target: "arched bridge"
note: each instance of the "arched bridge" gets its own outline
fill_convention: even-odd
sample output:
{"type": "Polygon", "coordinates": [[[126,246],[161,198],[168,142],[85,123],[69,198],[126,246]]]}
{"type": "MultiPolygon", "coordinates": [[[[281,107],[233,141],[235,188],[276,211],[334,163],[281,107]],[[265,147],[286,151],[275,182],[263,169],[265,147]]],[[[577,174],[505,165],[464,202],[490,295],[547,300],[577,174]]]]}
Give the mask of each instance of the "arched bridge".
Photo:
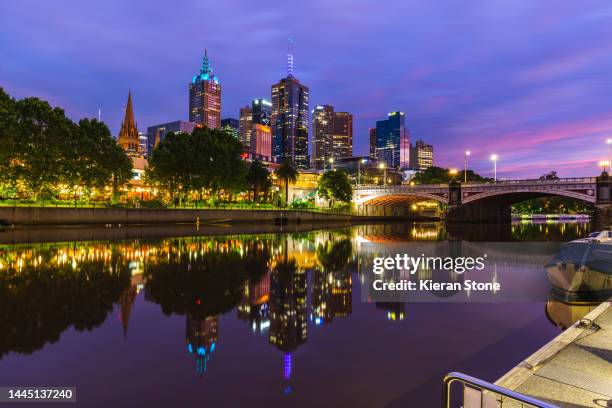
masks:
{"type": "Polygon", "coordinates": [[[447,205],[449,218],[455,218],[465,220],[491,220],[497,221],[510,219],[510,205],[529,199],[554,196],[566,197],[590,203],[609,211],[611,205],[612,179],[605,173],[598,177],[568,178],[549,180],[531,179],[502,181],[481,183],[461,183],[454,181],[448,184],[422,185],[359,185],[354,190],[353,202],[362,213],[369,214],[382,213],[386,214],[391,210],[405,207],[420,201],[433,200],[447,205]]]}

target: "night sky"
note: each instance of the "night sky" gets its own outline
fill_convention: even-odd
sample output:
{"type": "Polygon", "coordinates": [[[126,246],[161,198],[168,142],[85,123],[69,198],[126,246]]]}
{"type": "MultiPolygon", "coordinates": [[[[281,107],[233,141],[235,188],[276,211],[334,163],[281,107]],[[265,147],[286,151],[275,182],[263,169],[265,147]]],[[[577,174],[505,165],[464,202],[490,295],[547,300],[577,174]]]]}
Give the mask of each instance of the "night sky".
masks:
{"type": "Polygon", "coordinates": [[[412,139],[422,138],[434,145],[436,165],[463,167],[463,150],[472,150],[471,166],[486,176],[493,172],[489,154],[499,154],[498,177],[536,177],[553,169],[563,176],[596,175],[599,161],[607,157],[606,139],[612,136],[612,1],[571,1],[535,0],[474,1],[438,0],[358,1],[354,0],[264,1],[117,1],[7,0],[0,2],[0,86],[15,97],[37,96],[64,108],[71,118],[96,117],[100,107],[103,119],[115,135],[120,125],[128,89],[132,90],[138,128],[179,119],[188,120],[188,83],[199,70],[205,47],[223,87],[222,117],[238,117],[238,109],[258,97],[270,98],[270,85],[285,75],[287,38],[294,39],[295,76],[311,89],[311,106],[327,103],[354,115],[355,154],[366,154],[368,147],[367,129],[395,109],[405,112],[412,139]]]}

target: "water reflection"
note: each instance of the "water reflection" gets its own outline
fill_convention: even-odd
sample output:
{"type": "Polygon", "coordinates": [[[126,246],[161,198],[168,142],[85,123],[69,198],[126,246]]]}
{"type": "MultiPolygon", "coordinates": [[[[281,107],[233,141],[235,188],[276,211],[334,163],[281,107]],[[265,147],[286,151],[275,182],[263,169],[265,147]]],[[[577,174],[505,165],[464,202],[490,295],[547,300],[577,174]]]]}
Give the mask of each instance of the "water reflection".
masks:
{"type": "MultiPolygon", "coordinates": [[[[41,349],[45,344],[58,341],[62,333],[71,327],[79,331],[94,329],[106,320],[114,305],[118,308],[123,336],[128,337],[132,309],[136,298],[143,290],[145,300],[157,304],[165,315],[177,315],[185,317],[185,345],[186,352],[193,356],[195,372],[204,375],[216,349],[223,346],[223,329],[220,316],[235,309],[236,317],[280,352],[278,361],[285,379],[289,381],[293,375],[293,354],[307,341],[309,326],[326,326],[353,313],[353,276],[362,277],[358,256],[360,242],[366,241],[379,243],[470,240],[475,241],[570,240],[588,233],[588,224],[555,225],[517,225],[489,228],[481,226],[449,228],[437,223],[428,224],[370,225],[337,230],[290,234],[277,234],[211,237],[196,237],[115,242],[88,242],[3,246],[0,250],[0,357],[12,352],[29,354],[41,349]]],[[[370,307],[381,310],[381,319],[400,322],[406,318],[406,303],[376,302],[370,307]]],[[[551,301],[546,311],[555,323],[564,328],[575,316],[551,301]]],[[[436,272],[421,270],[419,278],[425,278],[436,272]]],[[[287,382],[286,394],[292,392],[287,382]]]]}

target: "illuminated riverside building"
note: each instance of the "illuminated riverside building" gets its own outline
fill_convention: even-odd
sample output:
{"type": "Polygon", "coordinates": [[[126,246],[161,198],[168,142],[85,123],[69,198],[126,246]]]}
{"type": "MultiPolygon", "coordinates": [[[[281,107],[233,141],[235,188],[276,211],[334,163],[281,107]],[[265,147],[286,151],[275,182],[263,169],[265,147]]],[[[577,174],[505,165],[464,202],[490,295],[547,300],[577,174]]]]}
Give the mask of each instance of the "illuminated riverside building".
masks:
{"type": "Polygon", "coordinates": [[[410,144],[408,131],[405,126],[405,114],[402,112],[392,112],[388,114],[388,119],[376,122],[376,155],[379,161],[384,163],[389,168],[404,169],[409,167],[409,156],[410,144]]]}
{"type": "Polygon", "coordinates": [[[253,120],[253,112],[251,106],[246,106],[240,109],[239,118],[239,139],[243,146],[243,151],[249,152],[251,143],[252,136],[253,120]]]}
{"type": "Polygon", "coordinates": [[[376,128],[369,128],[369,157],[374,160],[377,156],[376,155],[377,142],[376,141],[376,128]]]}
{"type": "Polygon", "coordinates": [[[332,146],[332,157],[336,160],[344,157],[348,157],[352,156],[353,148],[353,118],[351,114],[347,112],[335,112],[334,115],[333,131],[332,146]]]}
{"type": "Polygon", "coordinates": [[[221,129],[225,132],[233,137],[238,140],[239,138],[239,120],[232,118],[221,119],[221,129]]]}
{"type": "Polygon", "coordinates": [[[293,55],[290,49],[288,55],[287,76],[271,87],[272,103],[271,123],[272,131],[272,154],[277,162],[282,162],[283,158],[288,158],[300,169],[306,169],[310,166],[308,153],[309,135],[309,89],[293,76],[293,55]]]}
{"type": "Polygon", "coordinates": [[[221,127],[221,120],[220,116],[221,110],[221,86],[217,77],[214,75],[206,49],[199,74],[194,76],[189,86],[189,121],[201,126],[205,126],[209,128],[216,129],[221,127]]]}
{"type": "Polygon", "coordinates": [[[207,369],[207,364],[215,350],[218,340],[218,327],[219,321],[218,316],[210,316],[203,319],[196,318],[186,315],[186,340],[188,352],[194,356],[196,360],[196,370],[201,376],[207,369]]]}
{"type": "Polygon", "coordinates": [[[252,130],[250,147],[252,155],[252,157],[265,161],[271,161],[272,157],[272,135],[270,127],[262,124],[255,123],[252,130]]]}
{"type": "Polygon", "coordinates": [[[423,140],[420,139],[415,142],[414,146],[410,145],[410,168],[414,170],[421,171],[425,170],[433,166],[433,146],[425,143],[423,140]]]}

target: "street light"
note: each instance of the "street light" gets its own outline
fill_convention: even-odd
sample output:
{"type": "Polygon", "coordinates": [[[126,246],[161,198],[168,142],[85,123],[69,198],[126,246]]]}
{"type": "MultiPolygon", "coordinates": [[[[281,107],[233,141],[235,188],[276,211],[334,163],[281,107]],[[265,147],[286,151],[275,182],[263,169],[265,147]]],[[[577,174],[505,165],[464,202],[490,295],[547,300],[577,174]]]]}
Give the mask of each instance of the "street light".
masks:
{"type": "Polygon", "coordinates": [[[602,168],[602,172],[606,172],[606,170],[610,164],[612,162],[607,161],[603,160],[605,161],[600,161],[599,164],[602,168]]]}
{"type": "Polygon", "coordinates": [[[330,169],[333,170],[334,168],[334,159],[332,156],[330,159],[329,157],[330,169]]]}
{"type": "Polygon", "coordinates": [[[468,162],[467,164],[468,158],[468,156],[472,155],[470,154],[472,153],[468,150],[466,150],[464,156],[464,183],[467,183],[467,170],[468,162]]]}
{"type": "Polygon", "coordinates": [[[360,185],[360,176],[361,164],[365,164],[367,161],[367,159],[363,158],[358,161],[358,176],[357,185],[360,185]]]}
{"type": "Polygon", "coordinates": [[[384,172],[383,177],[383,185],[386,185],[386,166],[384,162],[382,163],[380,163],[379,166],[380,169],[383,169],[384,172]]]}
{"type": "Polygon", "coordinates": [[[451,178],[454,182],[455,179],[455,177],[458,173],[458,170],[453,168],[449,170],[449,175],[450,173],[451,178]]]}
{"type": "Polygon", "coordinates": [[[494,163],[494,181],[497,182],[497,165],[498,155],[496,154],[492,154],[490,158],[494,163]]]}

